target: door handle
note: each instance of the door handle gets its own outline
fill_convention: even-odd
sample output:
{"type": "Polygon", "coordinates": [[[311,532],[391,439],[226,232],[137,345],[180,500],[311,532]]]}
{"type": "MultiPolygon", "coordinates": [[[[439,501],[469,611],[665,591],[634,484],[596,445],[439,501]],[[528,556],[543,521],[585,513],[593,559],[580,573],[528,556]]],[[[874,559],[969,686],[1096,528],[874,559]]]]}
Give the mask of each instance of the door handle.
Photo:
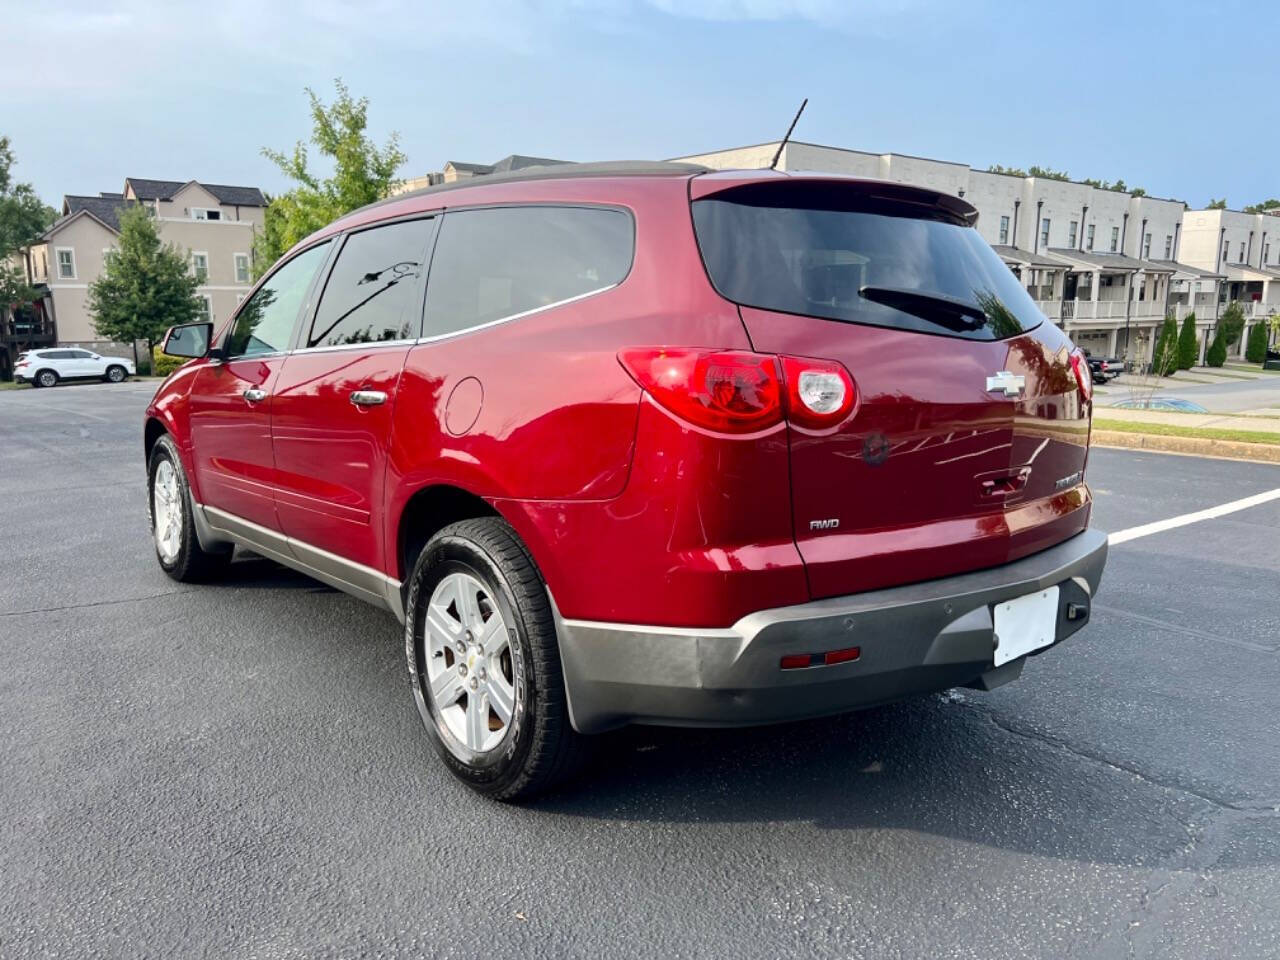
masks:
{"type": "Polygon", "coordinates": [[[253,387],[246,389],[243,393],[243,398],[250,403],[256,403],[266,399],[268,393],[260,388],[253,387]]]}
{"type": "Polygon", "coordinates": [[[387,394],[382,391],[368,390],[355,390],[350,395],[350,400],[353,405],[364,407],[380,405],[386,402],[387,398],[387,394]]]}

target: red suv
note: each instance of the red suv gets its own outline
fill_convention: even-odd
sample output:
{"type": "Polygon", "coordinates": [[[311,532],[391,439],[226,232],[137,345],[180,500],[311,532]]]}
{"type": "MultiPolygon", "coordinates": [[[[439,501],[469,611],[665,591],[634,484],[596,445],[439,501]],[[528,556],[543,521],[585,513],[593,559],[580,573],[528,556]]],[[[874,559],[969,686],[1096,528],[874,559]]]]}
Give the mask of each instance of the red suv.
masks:
{"type": "Polygon", "coordinates": [[[976,210],[953,196],[898,184],[761,171],[717,173],[677,163],[551,167],[401,195],[352,213],[299,244],[266,275],[220,331],[205,323],[173,328],[166,352],[193,359],[164,382],[145,416],[151,519],[160,565],[176,580],[202,579],[226,565],[237,544],[389,609],[404,621],[407,661],[418,708],[433,743],[454,774],[484,794],[509,799],[547,786],[573,767],[590,735],[628,723],[735,726],[826,715],[963,684],[988,689],[1018,677],[1027,655],[1041,652],[1085,625],[1106,558],[1106,535],[1088,528],[1091,500],[1085,481],[1091,410],[1089,366],[975,230],[976,210]]]}

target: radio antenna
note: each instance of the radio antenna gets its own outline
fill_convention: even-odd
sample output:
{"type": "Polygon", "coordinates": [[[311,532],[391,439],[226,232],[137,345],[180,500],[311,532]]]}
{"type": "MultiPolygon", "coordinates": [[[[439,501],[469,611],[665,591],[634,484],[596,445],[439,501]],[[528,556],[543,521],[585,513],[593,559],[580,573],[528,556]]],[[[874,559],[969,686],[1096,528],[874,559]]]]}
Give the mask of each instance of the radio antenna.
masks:
{"type": "Polygon", "coordinates": [[[788,142],[795,127],[803,111],[807,105],[807,98],[805,98],[790,125],[784,137],[780,143],[768,169],[773,170],[775,169],[784,148],[788,142]]]}

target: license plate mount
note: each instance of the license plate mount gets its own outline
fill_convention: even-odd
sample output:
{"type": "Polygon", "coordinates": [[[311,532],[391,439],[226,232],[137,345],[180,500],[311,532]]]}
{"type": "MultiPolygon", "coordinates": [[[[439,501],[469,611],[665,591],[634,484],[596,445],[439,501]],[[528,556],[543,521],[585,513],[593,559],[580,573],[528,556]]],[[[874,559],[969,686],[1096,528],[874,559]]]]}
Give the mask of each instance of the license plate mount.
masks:
{"type": "Polygon", "coordinates": [[[1023,596],[1000,602],[994,605],[993,615],[996,643],[993,660],[996,667],[1034,651],[1051,645],[1055,640],[1058,614],[1059,587],[1055,585],[1023,596]]]}

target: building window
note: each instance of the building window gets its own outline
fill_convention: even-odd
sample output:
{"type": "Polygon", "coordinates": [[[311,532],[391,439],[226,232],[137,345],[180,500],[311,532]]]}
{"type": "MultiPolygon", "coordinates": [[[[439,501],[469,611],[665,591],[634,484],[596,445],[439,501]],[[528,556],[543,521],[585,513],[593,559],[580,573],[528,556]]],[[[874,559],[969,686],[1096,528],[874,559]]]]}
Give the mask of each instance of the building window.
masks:
{"type": "Polygon", "coordinates": [[[70,248],[57,248],[55,252],[57,261],[59,279],[76,279],[76,274],[74,254],[74,250],[70,248]]]}
{"type": "Polygon", "coordinates": [[[214,221],[221,219],[221,213],[219,209],[197,208],[191,208],[190,212],[192,219],[214,221]]]}
{"type": "Polygon", "coordinates": [[[1270,243],[1265,243],[1263,249],[1263,262],[1264,264],[1270,261],[1270,243]]]}
{"type": "Polygon", "coordinates": [[[1237,262],[1242,264],[1246,262],[1245,249],[1245,243],[1241,241],[1239,248],[1239,258],[1237,262]]]}
{"type": "Polygon", "coordinates": [[[1119,234],[1119,228],[1114,226],[1111,229],[1110,252],[1116,252],[1118,248],[1119,234]]]}
{"type": "Polygon", "coordinates": [[[112,247],[103,248],[102,253],[103,264],[104,268],[107,267],[118,251],[112,247]]]}
{"type": "Polygon", "coordinates": [[[999,244],[1008,244],[1008,234],[1010,219],[1007,215],[1000,218],[999,239],[999,244]]]}
{"type": "Polygon", "coordinates": [[[1229,262],[1229,242],[1224,241],[1222,249],[1222,259],[1223,263],[1229,262]]]}
{"type": "Polygon", "coordinates": [[[249,258],[248,254],[240,253],[235,253],[234,259],[235,282],[239,284],[248,284],[250,281],[249,258]]]}
{"type": "Polygon", "coordinates": [[[212,322],[213,317],[210,294],[196,295],[198,309],[197,316],[197,320],[205,322],[212,322]]]}
{"type": "Polygon", "coordinates": [[[1048,247],[1051,222],[1049,218],[1043,218],[1041,222],[1040,245],[1046,248],[1048,247]]]}
{"type": "Polygon", "coordinates": [[[1069,221],[1068,240],[1068,247],[1074,249],[1076,245],[1078,225],[1077,221],[1069,221]]]}
{"type": "Polygon", "coordinates": [[[1164,260],[1172,260],[1172,235],[1166,235],[1166,240],[1164,250],[1164,260]]]}
{"type": "Polygon", "coordinates": [[[200,283],[205,283],[208,279],[208,255],[204,252],[192,252],[192,263],[195,276],[200,283]]]}
{"type": "Polygon", "coordinates": [[[1095,225],[1091,224],[1086,227],[1086,244],[1087,250],[1091,251],[1094,249],[1095,225]]]}
{"type": "Polygon", "coordinates": [[[1143,251],[1142,255],[1143,259],[1150,259],[1150,250],[1152,237],[1151,233],[1147,233],[1144,235],[1143,246],[1143,251]]]}

